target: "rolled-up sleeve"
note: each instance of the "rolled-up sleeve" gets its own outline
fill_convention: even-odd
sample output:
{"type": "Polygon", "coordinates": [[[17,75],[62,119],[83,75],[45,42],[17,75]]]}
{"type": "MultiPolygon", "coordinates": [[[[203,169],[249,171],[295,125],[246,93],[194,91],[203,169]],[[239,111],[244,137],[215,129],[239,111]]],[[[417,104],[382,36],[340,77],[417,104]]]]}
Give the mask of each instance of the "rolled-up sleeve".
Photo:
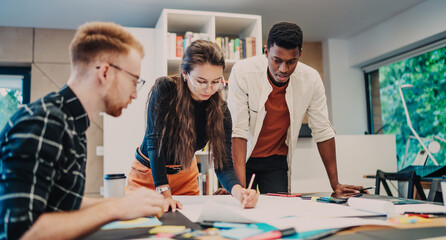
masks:
{"type": "Polygon", "coordinates": [[[247,82],[243,81],[239,75],[238,70],[240,66],[237,64],[235,64],[231,72],[229,79],[228,105],[228,107],[232,115],[232,120],[233,124],[232,131],[232,138],[241,138],[248,139],[249,133],[249,117],[248,96],[245,84],[247,82]]]}
{"type": "Polygon", "coordinates": [[[307,110],[308,120],[309,126],[312,131],[312,136],[315,142],[322,142],[335,137],[335,131],[332,125],[329,120],[328,116],[328,112],[325,91],[322,81],[317,73],[315,76],[315,84],[313,90],[313,96],[310,104],[307,110]]]}

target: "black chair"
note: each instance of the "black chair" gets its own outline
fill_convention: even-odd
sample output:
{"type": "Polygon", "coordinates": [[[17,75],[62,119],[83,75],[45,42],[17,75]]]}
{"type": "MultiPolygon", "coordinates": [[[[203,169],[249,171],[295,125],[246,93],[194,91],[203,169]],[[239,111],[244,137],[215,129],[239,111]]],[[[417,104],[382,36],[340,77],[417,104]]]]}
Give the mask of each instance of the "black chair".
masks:
{"type": "Polygon", "coordinates": [[[443,203],[444,200],[442,196],[441,181],[443,180],[440,178],[438,179],[433,179],[432,182],[428,197],[427,199],[428,201],[437,202],[443,203]]]}
{"type": "Polygon", "coordinates": [[[416,188],[421,200],[426,200],[426,197],[420,182],[420,176],[416,175],[415,171],[404,171],[393,173],[384,172],[380,170],[377,170],[376,175],[376,183],[375,194],[379,196],[380,189],[381,182],[388,196],[393,196],[387,183],[387,180],[408,181],[408,188],[407,199],[413,199],[414,191],[414,186],[416,188]]]}

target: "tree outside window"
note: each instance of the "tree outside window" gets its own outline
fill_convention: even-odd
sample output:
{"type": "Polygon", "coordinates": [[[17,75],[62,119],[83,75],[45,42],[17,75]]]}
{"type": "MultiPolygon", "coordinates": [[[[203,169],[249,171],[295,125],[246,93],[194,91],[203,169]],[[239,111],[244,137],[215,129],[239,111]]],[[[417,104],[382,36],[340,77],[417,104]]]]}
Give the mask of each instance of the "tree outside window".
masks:
{"type": "MultiPolygon", "coordinates": [[[[396,63],[381,67],[376,71],[369,74],[371,90],[372,105],[374,133],[392,134],[396,134],[397,156],[398,169],[401,169],[413,163],[418,153],[423,149],[421,145],[414,137],[408,126],[401,98],[398,90],[401,85],[406,84],[412,84],[414,88],[403,89],[404,95],[413,127],[426,146],[434,140],[438,142],[441,147],[438,153],[433,154],[437,161],[441,165],[446,165],[446,143],[443,141],[446,137],[446,46],[396,63]]],[[[426,165],[433,165],[432,161],[427,160],[426,165]]]]}
{"type": "Polygon", "coordinates": [[[14,67],[1,67],[0,70],[0,129],[3,129],[12,115],[17,111],[21,104],[25,104],[29,103],[30,95],[30,68],[14,67]]]}

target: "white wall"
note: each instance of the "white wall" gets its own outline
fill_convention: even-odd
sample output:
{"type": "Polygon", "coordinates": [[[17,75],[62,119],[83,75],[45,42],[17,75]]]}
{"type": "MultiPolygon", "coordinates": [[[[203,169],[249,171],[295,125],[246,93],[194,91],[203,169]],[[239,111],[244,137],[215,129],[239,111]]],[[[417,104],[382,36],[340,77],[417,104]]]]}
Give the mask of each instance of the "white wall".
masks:
{"type": "Polygon", "coordinates": [[[367,119],[365,85],[364,76],[361,70],[357,68],[353,68],[349,66],[348,47],[348,42],[345,40],[330,39],[323,42],[323,50],[324,72],[325,80],[328,84],[326,86],[327,100],[330,104],[331,116],[332,123],[335,129],[338,134],[363,134],[367,129],[367,119]]]}
{"type": "Polygon", "coordinates": [[[146,82],[142,89],[138,93],[138,97],[125,109],[120,117],[116,118],[106,115],[104,118],[104,174],[117,173],[125,173],[127,176],[132,162],[134,159],[135,148],[140,145],[143,139],[145,128],[145,106],[148,94],[155,80],[155,62],[156,58],[154,53],[155,39],[155,30],[146,28],[126,28],[140,40],[144,47],[145,51],[145,57],[142,62],[141,69],[141,76],[146,82]]]}
{"type": "Polygon", "coordinates": [[[363,134],[367,129],[367,108],[365,98],[365,79],[360,67],[389,57],[407,50],[446,36],[446,0],[428,0],[388,20],[349,39],[344,40],[336,39],[328,39],[323,42],[324,75],[326,84],[327,98],[330,109],[330,117],[338,134],[363,134]]]}
{"type": "MultiPolygon", "coordinates": [[[[375,179],[365,179],[362,175],[375,175],[377,169],[389,172],[393,172],[397,170],[396,161],[396,148],[394,135],[337,135],[336,140],[337,162],[339,179],[340,183],[367,186],[375,186],[375,179]]],[[[331,192],[332,190],[323,164],[317,150],[317,146],[312,139],[307,138],[299,139],[299,141],[297,153],[292,166],[292,192],[331,192]]]]}
{"type": "Polygon", "coordinates": [[[446,36],[446,1],[442,0],[428,0],[420,4],[354,37],[349,40],[349,57],[351,66],[360,66],[401,52],[413,47],[422,45],[430,41],[446,36]]]}

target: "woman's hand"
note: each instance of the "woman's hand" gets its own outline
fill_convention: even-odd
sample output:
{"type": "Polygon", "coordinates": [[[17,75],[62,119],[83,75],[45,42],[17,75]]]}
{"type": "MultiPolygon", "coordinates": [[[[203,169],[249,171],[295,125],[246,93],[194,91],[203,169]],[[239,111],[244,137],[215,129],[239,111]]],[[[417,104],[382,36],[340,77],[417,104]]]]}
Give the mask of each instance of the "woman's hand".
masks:
{"type": "Polygon", "coordinates": [[[166,212],[170,209],[168,208],[172,209],[172,212],[174,212],[178,209],[182,209],[182,205],[183,206],[179,201],[175,200],[170,196],[170,197],[165,198],[164,211],[166,212]]]}
{"type": "Polygon", "coordinates": [[[229,193],[226,189],[222,188],[218,188],[213,194],[214,195],[229,195],[229,193]]]}
{"type": "Polygon", "coordinates": [[[239,200],[239,201],[242,205],[242,207],[247,208],[254,208],[256,205],[258,201],[258,195],[255,189],[246,189],[241,187],[241,185],[236,185],[232,188],[231,192],[234,197],[239,200]]]}
{"type": "MultiPolygon", "coordinates": [[[[172,198],[172,194],[170,190],[168,190],[161,193],[163,196],[165,200],[164,205],[164,211],[166,212],[170,209],[172,209],[172,212],[174,212],[178,209],[182,209],[182,205],[183,206],[180,202],[175,200],[172,198]]],[[[163,186],[158,186],[160,187],[164,187],[169,185],[161,185],[163,186]]]]}

